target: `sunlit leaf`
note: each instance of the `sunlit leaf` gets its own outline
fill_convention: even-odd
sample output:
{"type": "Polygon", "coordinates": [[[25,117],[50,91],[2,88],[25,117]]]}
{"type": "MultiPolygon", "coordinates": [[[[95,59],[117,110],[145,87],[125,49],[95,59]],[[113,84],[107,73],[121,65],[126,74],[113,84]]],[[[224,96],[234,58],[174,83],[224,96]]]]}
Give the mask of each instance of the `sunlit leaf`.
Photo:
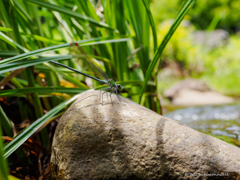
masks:
{"type": "Polygon", "coordinates": [[[147,83],[150,77],[157,62],[158,62],[161,55],[163,51],[173,34],[176,30],[179,25],[182,21],[184,17],[192,6],[195,4],[196,0],[187,0],[183,6],[180,10],[177,17],[166,35],[165,36],[160,45],[158,48],[158,50],[156,51],[153,59],[148,67],[147,71],[145,75],[145,78],[143,87],[141,91],[141,95],[139,100],[139,104],[141,102],[141,98],[146,88],[147,83]]]}

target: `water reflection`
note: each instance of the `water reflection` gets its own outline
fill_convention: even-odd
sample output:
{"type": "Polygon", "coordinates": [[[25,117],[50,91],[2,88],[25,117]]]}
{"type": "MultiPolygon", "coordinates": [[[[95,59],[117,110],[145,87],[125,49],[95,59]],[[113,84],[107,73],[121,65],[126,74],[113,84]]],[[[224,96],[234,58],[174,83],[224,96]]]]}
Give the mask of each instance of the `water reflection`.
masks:
{"type": "Polygon", "coordinates": [[[234,104],[232,105],[210,106],[194,107],[190,107],[176,110],[172,112],[165,114],[164,116],[178,121],[182,124],[185,124],[197,130],[200,130],[204,132],[209,132],[213,134],[214,135],[222,135],[236,138],[240,140],[240,104],[234,104]]]}

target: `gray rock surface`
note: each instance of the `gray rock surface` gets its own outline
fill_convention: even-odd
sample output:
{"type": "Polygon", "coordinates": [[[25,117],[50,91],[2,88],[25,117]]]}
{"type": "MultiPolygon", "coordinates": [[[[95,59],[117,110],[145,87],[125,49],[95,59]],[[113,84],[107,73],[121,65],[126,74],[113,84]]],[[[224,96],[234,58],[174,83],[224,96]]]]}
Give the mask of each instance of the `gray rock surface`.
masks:
{"type": "Polygon", "coordinates": [[[222,104],[233,103],[234,101],[234,99],[230,97],[225,96],[219,93],[213,91],[205,92],[198,91],[194,90],[186,89],[184,89],[179,92],[177,97],[172,100],[172,104],[179,106],[193,106],[212,105],[218,105],[222,104]]]}
{"type": "Polygon", "coordinates": [[[189,89],[198,91],[202,92],[206,92],[211,91],[211,88],[205,83],[199,80],[195,79],[186,79],[179,82],[178,82],[164,92],[164,96],[168,98],[173,98],[177,96],[179,92],[183,89],[189,89]]]}
{"type": "Polygon", "coordinates": [[[229,176],[221,176],[221,179],[235,179],[238,175],[240,178],[240,149],[213,137],[207,135],[194,130],[177,122],[162,116],[129,100],[124,99],[124,104],[120,104],[115,95],[112,96],[114,105],[104,95],[104,101],[103,106],[99,98],[99,91],[88,91],[79,95],[79,97],[64,114],[60,120],[55,133],[52,147],[51,166],[52,179],[65,179],[69,180],[92,179],[206,179],[206,175],[228,173],[229,176]]]}
{"type": "Polygon", "coordinates": [[[179,82],[175,84],[164,92],[164,96],[169,99],[173,105],[184,106],[190,106],[209,105],[217,105],[229,103],[233,103],[235,99],[223,95],[210,89],[207,84],[199,80],[193,79],[186,79],[184,80],[179,82]]]}
{"type": "Polygon", "coordinates": [[[210,31],[197,31],[193,33],[194,38],[193,36],[194,41],[196,44],[200,44],[208,47],[212,49],[213,49],[219,46],[224,45],[228,43],[229,35],[230,34],[226,31],[222,29],[216,29],[218,30],[210,31]]]}

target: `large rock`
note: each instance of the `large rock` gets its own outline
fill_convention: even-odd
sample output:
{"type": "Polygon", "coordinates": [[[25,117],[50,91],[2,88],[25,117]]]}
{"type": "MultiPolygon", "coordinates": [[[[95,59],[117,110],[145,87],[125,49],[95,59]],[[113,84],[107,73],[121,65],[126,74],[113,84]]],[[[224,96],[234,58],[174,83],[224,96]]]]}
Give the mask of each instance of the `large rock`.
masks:
{"type": "Polygon", "coordinates": [[[175,84],[164,92],[164,96],[170,100],[173,105],[184,106],[189,106],[210,105],[217,105],[229,103],[233,103],[235,99],[223,95],[210,89],[207,84],[199,80],[193,79],[186,79],[175,84]]]}
{"type": "Polygon", "coordinates": [[[240,149],[213,137],[201,133],[170,119],[164,117],[148,109],[126,99],[124,99],[124,104],[120,104],[115,95],[112,96],[114,105],[104,96],[103,106],[99,98],[99,91],[88,91],[80,95],[80,96],[65,113],[60,120],[55,133],[52,148],[51,165],[52,179],[78,180],[83,179],[205,179],[205,176],[212,176],[222,173],[221,179],[235,179],[238,175],[240,178],[240,149]]]}
{"type": "Polygon", "coordinates": [[[212,49],[222,45],[226,45],[228,42],[229,37],[229,33],[225,30],[221,29],[216,29],[218,30],[210,31],[197,31],[193,33],[193,38],[195,43],[203,45],[212,49]]]}
{"type": "Polygon", "coordinates": [[[173,98],[172,104],[180,106],[192,106],[211,105],[217,105],[229,103],[233,103],[234,102],[233,98],[225,96],[219,93],[212,91],[206,92],[202,92],[194,90],[186,89],[184,89],[179,92],[177,97],[174,100],[173,98]]]}
{"type": "Polygon", "coordinates": [[[164,96],[171,99],[175,98],[181,90],[186,89],[194,90],[197,91],[202,92],[206,92],[211,91],[210,87],[205,83],[199,80],[193,79],[185,79],[175,84],[164,92],[164,96]]]}

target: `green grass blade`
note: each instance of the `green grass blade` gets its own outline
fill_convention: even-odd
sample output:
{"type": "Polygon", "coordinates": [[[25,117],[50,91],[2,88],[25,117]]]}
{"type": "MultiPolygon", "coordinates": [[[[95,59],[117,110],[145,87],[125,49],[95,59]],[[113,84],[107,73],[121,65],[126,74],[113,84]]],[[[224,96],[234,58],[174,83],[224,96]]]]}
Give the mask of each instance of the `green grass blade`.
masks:
{"type": "MultiPolygon", "coordinates": [[[[66,44],[57,45],[31,51],[27,53],[25,53],[0,61],[0,65],[3,64],[9,63],[21,60],[31,56],[39,54],[45,52],[56,50],[63,48],[67,48],[72,43],[64,43],[66,44]]],[[[129,38],[124,38],[128,36],[115,36],[111,37],[102,37],[89,39],[77,41],[78,44],[82,46],[94,45],[98,44],[113,43],[127,41],[131,39],[129,38]]]]}
{"type": "Polygon", "coordinates": [[[0,74],[3,73],[11,71],[22,68],[24,68],[32,66],[53,60],[54,61],[71,59],[72,58],[71,55],[64,55],[62,56],[46,57],[36,59],[20,61],[21,62],[15,62],[7,64],[5,64],[1,66],[0,67],[0,74]]]}
{"type": "Polygon", "coordinates": [[[51,110],[43,116],[37,120],[33,123],[20,134],[12,141],[4,147],[4,151],[5,153],[3,157],[6,158],[10,155],[20,146],[29,138],[43,125],[52,117],[67,106],[75,100],[78,96],[77,94],[76,96],[75,96],[68,100],[63,102],[51,110]]]}
{"type": "Polygon", "coordinates": [[[80,93],[90,89],[77,88],[73,88],[57,87],[26,87],[28,88],[21,89],[17,89],[1,90],[0,92],[0,96],[15,96],[24,94],[29,93],[49,94],[58,93],[76,94],[80,93]]]}
{"type": "Polygon", "coordinates": [[[58,6],[48,3],[38,0],[24,0],[32,3],[33,3],[42,7],[44,7],[50,10],[60,12],[58,13],[62,13],[71,17],[84,21],[88,21],[88,22],[97,26],[106,28],[107,29],[114,30],[113,28],[106,24],[102,22],[99,22],[91,18],[86,16],[70,10],[66,8],[58,6]]]}
{"type": "MultiPolygon", "coordinates": [[[[52,71],[52,69],[46,66],[42,65],[38,65],[34,66],[34,69],[38,71],[44,72],[48,72],[52,71]]],[[[54,68],[57,72],[57,70],[65,73],[71,73],[72,75],[73,71],[70,70],[63,67],[56,67],[54,68]]]]}
{"type": "Polygon", "coordinates": [[[41,24],[41,18],[38,14],[38,7],[37,7],[33,5],[30,6],[33,17],[33,18],[35,21],[35,23],[37,27],[37,31],[40,36],[43,36],[43,32],[41,24]]]}
{"type": "Polygon", "coordinates": [[[29,51],[25,49],[24,46],[23,40],[20,34],[19,27],[19,21],[17,20],[17,16],[18,16],[17,12],[14,8],[16,7],[13,4],[13,2],[11,2],[10,14],[10,18],[12,26],[14,36],[13,40],[14,39],[19,46],[18,49],[20,53],[24,53],[29,51]]]}
{"type": "Polygon", "coordinates": [[[3,24],[7,27],[11,27],[11,26],[10,23],[11,25],[10,21],[8,13],[7,15],[7,10],[8,10],[4,5],[4,4],[3,0],[0,0],[0,4],[1,10],[0,12],[3,19],[3,24]]]}
{"type": "Polygon", "coordinates": [[[13,135],[13,131],[12,126],[10,121],[3,110],[1,106],[0,107],[0,117],[1,123],[5,133],[6,133],[7,136],[12,137],[13,135]]]}
{"type": "Polygon", "coordinates": [[[3,145],[2,137],[2,133],[1,120],[0,123],[0,138],[1,136],[0,143],[0,179],[3,180],[8,180],[8,172],[9,174],[6,161],[3,157],[4,156],[3,145]]]}
{"type": "Polygon", "coordinates": [[[13,30],[10,28],[8,28],[0,26],[0,31],[7,32],[11,32],[13,30]]]}
{"type": "MultiPolygon", "coordinates": [[[[19,78],[15,78],[16,77],[12,78],[11,82],[14,78],[19,84],[20,83],[26,86],[28,85],[28,82],[25,80],[19,78]]],[[[8,76],[4,74],[2,74],[0,72],[0,78],[1,80],[6,77],[8,76]]],[[[36,86],[41,87],[40,85],[36,84],[35,83],[35,88],[36,86]]],[[[21,88],[23,88],[22,86],[21,88]]],[[[6,72],[6,74],[7,74],[7,73],[6,72]]]]}
{"type": "MultiPolygon", "coordinates": [[[[39,98],[38,93],[33,93],[32,96],[33,104],[35,111],[37,119],[38,118],[40,118],[43,114],[43,109],[41,104],[40,97],[39,98]]],[[[31,87],[35,87],[35,80],[33,74],[33,73],[30,67],[29,67],[25,69],[25,75],[27,78],[28,82],[28,86],[31,87]]],[[[45,138],[45,144],[47,140],[45,138]]],[[[45,133],[47,134],[47,130],[45,133]]],[[[43,132],[42,130],[41,133],[43,132]]]]}
{"type": "MultiPolygon", "coordinates": [[[[26,37],[33,38],[36,40],[48,43],[56,44],[60,44],[64,42],[62,41],[58,41],[47,38],[39,35],[33,34],[29,34],[20,32],[20,34],[26,37]]],[[[0,26],[0,31],[7,32],[11,32],[14,31],[10,28],[8,28],[2,27],[0,26]]]]}
{"type": "Polygon", "coordinates": [[[62,41],[58,41],[54,40],[44,37],[38,35],[32,34],[21,33],[23,36],[31,38],[34,38],[35,40],[47,43],[56,44],[62,44],[63,42],[62,41]]]}
{"type": "Polygon", "coordinates": [[[149,30],[150,32],[149,23],[149,19],[147,15],[146,9],[143,4],[142,1],[125,1],[125,7],[127,15],[128,21],[130,21],[130,24],[133,28],[135,35],[134,39],[134,43],[135,49],[141,47],[139,46],[143,46],[143,48],[137,54],[142,72],[145,74],[150,63],[148,60],[149,59],[149,35],[150,37],[149,30]]]}
{"type": "Polygon", "coordinates": [[[32,19],[26,10],[21,6],[17,0],[13,0],[13,1],[15,8],[19,10],[20,12],[21,13],[22,13],[25,18],[29,20],[28,21],[32,22],[33,23],[32,19]]]}
{"type": "MultiPolygon", "coordinates": [[[[20,81],[16,80],[18,79],[12,76],[14,75],[16,74],[14,73],[18,73],[18,71],[16,72],[12,72],[10,73],[11,72],[7,72],[4,74],[0,74],[1,79],[1,83],[5,83],[10,80],[16,88],[23,88],[23,86],[19,83],[23,81],[18,82],[20,81]],[[12,73],[13,73],[13,75],[11,74],[12,73]]],[[[26,80],[26,86],[28,84],[26,80]]]]}
{"type": "Polygon", "coordinates": [[[17,51],[13,51],[9,50],[10,51],[0,51],[0,57],[10,57],[15,56],[19,54],[17,51]]]}
{"type": "MultiPolygon", "coordinates": [[[[22,19],[18,19],[19,15],[16,10],[15,8],[16,8],[13,1],[11,1],[11,6],[10,10],[11,22],[12,22],[14,38],[15,38],[16,42],[22,46],[24,46],[23,40],[24,40],[20,34],[20,26],[22,22],[22,19]]],[[[33,93],[29,96],[27,96],[28,99],[34,101],[32,102],[33,104],[35,113],[35,117],[38,118],[42,117],[43,115],[43,107],[42,107],[40,98],[38,95],[38,93],[33,93]]],[[[35,81],[33,73],[31,68],[29,67],[24,70],[24,75],[28,82],[28,86],[30,87],[34,87],[35,85],[35,81]]],[[[41,137],[44,145],[47,145],[47,139],[48,135],[47,130],[45,127],[41,132],[41,137]]],[[[21,49],[19,49],[20,53],[23,53],[26,52],[21,49]]],[[[34,12],[34,9],[33,10],[34,12]]]]}
{"type": "Polygon", "coordinates": [[[178,14],[177,18],[176,19],[170,28],[167,34],[166,34],[159,47],[155,54],[153,59],[148,67],[145,77],[143,88],[142,88],[140,97],[139,102],[140,104],[142,96],[146,88],[147,83],[151,75],[153,70],[161,55],[165,47],[169,41],[173,34],[176,30],[179,25],[182,21],[184,17],[192,6],[195,4],[196,0],[187,0],[183,6],[178,14]]]}
{"type": "Polygon", "coordinates": [[[154,46],[154,53],[157,49],[157,35],[155,26],[152,14],[150,10],[149,4],[147,0],[142,0],[144,5],[146,9],[149,20],[152,30],[154,44],[153,48],[154,46]]]}
{"type": "MultiPolygon", "coordinates": [[[[138,80],[129,80],[125,81],[119,81],[115,82],[118,83],[122,85],[131,85],[135,86],[138,85],[142,86],[144,83],[144,81],[138,80]]],[[[147,85],[151,86],[155,86],[155,83],[150,81],[149,82],[148,80],[147,85]]]]}
{"type": "Polygon", "coordinates": [[[16,42],[6,35],[4,33],[0,32],[0,39],[1,39],[12,46],[12,47],[16,48],[16,47],[23,51],[24,52],[30,52],[28,50],[16,42]]]}

